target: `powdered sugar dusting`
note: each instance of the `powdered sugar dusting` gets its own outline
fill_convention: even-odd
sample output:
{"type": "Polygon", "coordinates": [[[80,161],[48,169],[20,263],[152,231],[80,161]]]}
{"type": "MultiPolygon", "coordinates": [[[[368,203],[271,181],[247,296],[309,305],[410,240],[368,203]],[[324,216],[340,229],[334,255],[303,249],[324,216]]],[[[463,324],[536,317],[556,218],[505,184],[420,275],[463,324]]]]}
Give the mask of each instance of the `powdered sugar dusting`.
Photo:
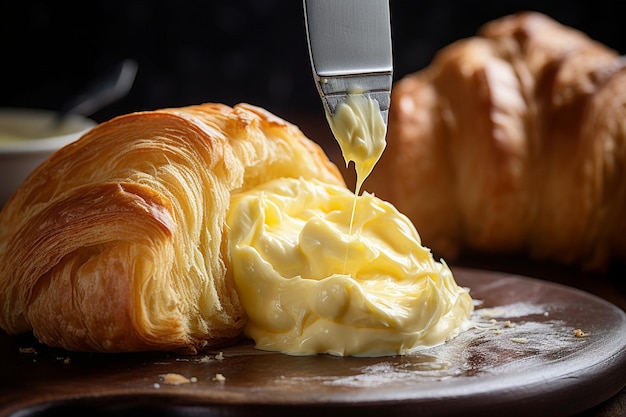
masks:
{"type": "Polygon", "coordinates": [[[477,315],[481,318],[516,318],[534,315],[545,315],[546,312],[549,312],[549,307],[544,305],[538,305],[529,303],[519,302],[504,306],[489,308],[483,308],[475,311],[475,315],[477,315]]]}

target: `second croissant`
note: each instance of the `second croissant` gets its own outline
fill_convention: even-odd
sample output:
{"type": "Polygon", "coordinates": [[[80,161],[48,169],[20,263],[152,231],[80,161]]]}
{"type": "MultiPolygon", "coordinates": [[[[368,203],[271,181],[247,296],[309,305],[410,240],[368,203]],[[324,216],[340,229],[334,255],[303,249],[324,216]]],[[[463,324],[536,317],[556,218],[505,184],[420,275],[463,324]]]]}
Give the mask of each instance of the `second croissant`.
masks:
{"type": "Polygon", "coordinates": [[[457,41],[440,51],[429,67],[405,77],[394,85],[389,122],[388,147],[367,185],[377,195],[392,202],[416,224],[424,242],[438,254],[450,259],[465,251],[529,254],[533,258],[577,265],[585,269],[602,270],[613,260],[626,260],[626,116],[626,66],[616,52],[574,29],[563,25],[542,14],[528,12],[504,17],[486,24],[475,37],[457,41]]]}

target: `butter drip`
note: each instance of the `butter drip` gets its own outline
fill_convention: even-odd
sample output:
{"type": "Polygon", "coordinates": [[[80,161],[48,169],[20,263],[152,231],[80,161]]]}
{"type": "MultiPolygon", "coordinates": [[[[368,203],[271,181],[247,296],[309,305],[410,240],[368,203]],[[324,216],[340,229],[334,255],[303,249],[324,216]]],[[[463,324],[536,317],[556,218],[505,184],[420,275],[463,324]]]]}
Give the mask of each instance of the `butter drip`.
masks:
{"type": "MultiPolygon", "coordinates": [[[[367,95],[356,93],[348,94],[344,101],[338,104],[333,115],[326,113],[327,120],[339,145],[347,168],[351,161],[354,162],[357,178],[355,189],[355,199],[359,194],[363,184],[380,158],[386,146],[386,126],[377,102],[367,95]]],[[[352,235],[352,225],[356,207],[356,198],[352,207],[349,234],[352,235]]],[[[345,266],[350,255],[348,246],[345,253],[344,260],[345,266]]]]}
{"type": "Polygon", "coordinates": [[[312,180],[282,178],[233,196],[227,220],[233,278],[242,303],[249,317],[244,333],[255,341],[257,348],[297,355],[328,353],[333,355],[374,356],[401,354],[443,343],[471,326],[469,319],[473,306],[468,291],[456,284],[449,268],[443,263],[436,262],[428,249],[422,246],[417,231],[411,222],[391,205],[368,193],[356,197],[350,190],[312,180]],[[353,204],[357,204],[351,234],[350,227],[353,204]],[[344,270],[344,252],[351,251],[344,270]]]}
{"type": "Polygon", "coordinates": [[[377,102],[365,94],[349,94],[344,101],[338,105],[333,115],[326,115],[332,131],[340,147],[340,148],[347,167],[350,162],[354,162],[357,178],[355,194],[359,194],[363,184],[380,158],[386,146],[386,126],[377,102]]]}

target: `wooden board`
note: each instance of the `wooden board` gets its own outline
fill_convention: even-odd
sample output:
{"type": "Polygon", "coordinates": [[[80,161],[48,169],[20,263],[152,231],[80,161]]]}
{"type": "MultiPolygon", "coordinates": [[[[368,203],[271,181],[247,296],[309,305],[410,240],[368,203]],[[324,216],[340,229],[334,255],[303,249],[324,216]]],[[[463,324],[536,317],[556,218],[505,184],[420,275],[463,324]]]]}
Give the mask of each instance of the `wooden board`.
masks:
{"type": "Polygon", "coordinates": [[[80,354],[38,345],[31,337],[0,336],[0,352],[3,358],[0,373],[0,416],[50,416],[79,411],[98,415],[207,415],[211,416],[312,415],[408,415],[431,416],[449,415],[566,416],[583,411],[610,398],[626,386],[626,315],[621,309],[593,295],[565,286],[525,277],[466,268],[452,268],[457,281],[470,289],[476,304],[474,319],[476,327],[444,345],[407,356],[375,358],[344,358],[329,356],[299,357],[259,351],[248,343],[196,356],[180,356],[160,353],[122,354],[80,354]],[[163,374],[181,374],[194,382],[172,386],[163,382],[163,374]],[[574,329],[581,329],[586,336],[575,337],[574,329]],[[215,377],[223,374],[223,382],[215,377]]]}

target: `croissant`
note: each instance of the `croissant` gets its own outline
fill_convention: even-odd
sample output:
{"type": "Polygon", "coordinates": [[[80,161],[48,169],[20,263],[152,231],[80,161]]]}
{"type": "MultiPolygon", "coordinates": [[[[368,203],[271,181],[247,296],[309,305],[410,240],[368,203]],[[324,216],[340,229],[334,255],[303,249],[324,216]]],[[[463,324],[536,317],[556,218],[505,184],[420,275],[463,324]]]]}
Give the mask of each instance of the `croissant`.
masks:
{"type": "Polygon", "coordinates": [[[454,260],[460,253],[524,254],[530,258],[572,265],[586,269],[605,269],[612,261],[626,259],[626,88],[625,61],[614,51],[577,30],[563,25],[542,14],[527,12],[508,16],[489,22],[480,29],[477,36],[460,40],[442,49],[429,66],[402,78],[394,85],[389,116],[387,148],[366,186],[378,196],[391,202],[414,222],[424,244],[443,257],[454,260]]]}
{"type": "Polygon", "coordinates": [[[78,141],[57,151],[28,177],[0,213],[0,328],[11,334],[31,331],[45,344],[71,350],[112,352],[157,350],[193,353],[237,339],[247,318],[228,276],[228,264],[224,223],[232,191],[245,190],[279,177],[314,178],[327,183],[345,185],[339,172],[322,151],[296,127],[257,107],[241,104],[233,108],[215,103],[182,108],[134,113],[118,117],[95,127],[78,141]]]}

